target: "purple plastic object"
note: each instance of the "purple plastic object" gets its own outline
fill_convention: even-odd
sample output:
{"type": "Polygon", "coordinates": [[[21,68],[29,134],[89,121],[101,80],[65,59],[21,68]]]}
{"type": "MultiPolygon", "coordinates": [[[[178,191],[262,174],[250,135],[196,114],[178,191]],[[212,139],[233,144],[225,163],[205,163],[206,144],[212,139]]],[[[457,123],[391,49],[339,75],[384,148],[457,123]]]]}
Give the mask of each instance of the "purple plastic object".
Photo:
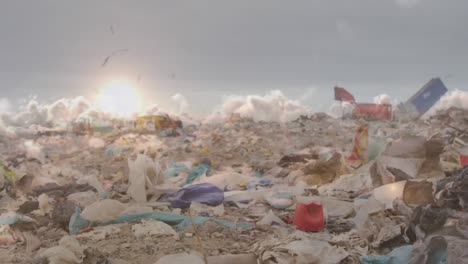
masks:
{"type": "Polygon", "coordinates": [[[197,202],[211,206],[216,206],[220,204],[224,201],[224,194],[223,190],[212,184],[208,183],[202,183],[189,186],[181,189],[175,192],[166,194],[162,199],[162,201],[169,202],[172,208],[180,208],[184,209],[190,207],[191,202],[197,202]]]}

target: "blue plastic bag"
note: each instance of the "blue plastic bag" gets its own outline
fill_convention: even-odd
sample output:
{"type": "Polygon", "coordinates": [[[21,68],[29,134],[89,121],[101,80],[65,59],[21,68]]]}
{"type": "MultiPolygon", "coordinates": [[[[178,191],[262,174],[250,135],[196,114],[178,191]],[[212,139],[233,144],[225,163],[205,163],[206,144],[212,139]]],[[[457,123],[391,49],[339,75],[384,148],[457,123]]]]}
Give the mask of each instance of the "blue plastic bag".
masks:
{"type": "Polygon", "coordinates": [[[360,262],[363,264],[402,264],[409,263],[409,259],[410,260],[413,247],[412,245],[407,245],[400,247],[396,248],[389,253],[388,255],[382,256],[364,256],[360,257],[360,262]]]}
{"type": "Polygon", "coordinates": [[[255,180],[249,181],[249,183],[247,185],[247,189],[255,189],[257,185],[258,186],[268,186],[272,184],[272,180],[270,179],[258,179],[260,180],[255,180]]]}
{"type": "Polygon", "coordinates": [[[163,196],[162,201],[170,203],[172,208],[182,208],[182,209],[190,207],[191,203],[195,201],[204,204],[212,206],[216,206],[220,204],[224,201],[224,194],[223,190],[212,184],[208,183],[202,183],[189,186],[175,192],[167,194],[163,196]]]}

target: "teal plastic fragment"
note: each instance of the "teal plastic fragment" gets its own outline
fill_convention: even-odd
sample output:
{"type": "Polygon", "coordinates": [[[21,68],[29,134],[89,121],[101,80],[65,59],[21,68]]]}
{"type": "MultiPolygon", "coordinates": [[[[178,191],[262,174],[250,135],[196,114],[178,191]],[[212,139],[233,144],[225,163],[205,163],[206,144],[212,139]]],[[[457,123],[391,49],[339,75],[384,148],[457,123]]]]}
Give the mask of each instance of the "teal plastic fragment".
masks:
{"type": "Polygon", "coordinates": [[[10,225],[14,224],[18,222],[33,222],[37,221],[32,218],[21,214],[15,213],[13,214],[8,214],[1,216],[0,217],[0,225],[10,225]]]}
{"type": "Polygon", "coordinates": [[[172,162],[164,172],[164,175],[167,177],[175,177],[179,175],[181,173],[185,171],[188,171],[189,169],[186,165],[182,163],[172,162]]]}
{"type": "Polygon", "coordinates": [[[413,247],[412,245],[405,245],[407,246],[398,247],[391,251],[388,255],[382,256],[381,255],[377,256],[362,256],[360,259],[361,264],[402,264],[409,263],[409,259],[410,260],[413,247]]]}
{"type": "Polygon", "coordinates": [[[200,177],[204,174],[210,171],[211,168],[210,165],[203,163],[199,165],[192,170],[187,177],[186,181],[180,186],[182,187],[189,184],[190,184],[196,179],[200,177]]]}
{"type": "MultiPolygon", "coordinates": [[[[143,219],[150,219],[157,220],[176,227],[178,230],[182,230],[189,226],[193,224],[198,225],[202,224],[207,221],[211,220],[230,228],[234,227],[234,223],[225,220],[207,217],[203,217],[195,216],[191,217],[183,215],[172,213],[158,211],[127,214],[120,216],[108,222],[100,224],[94,223],[82,218],[80,209],[76,207],[75,211],[70,220],[69,227],[69,231],[72,236],[79,232],[79,231],[91,226],[125,223],[143,219]]],[[[245,222],[237,222],[235,228],[252,228],[255,226],[251,223],[245,222]]]]}

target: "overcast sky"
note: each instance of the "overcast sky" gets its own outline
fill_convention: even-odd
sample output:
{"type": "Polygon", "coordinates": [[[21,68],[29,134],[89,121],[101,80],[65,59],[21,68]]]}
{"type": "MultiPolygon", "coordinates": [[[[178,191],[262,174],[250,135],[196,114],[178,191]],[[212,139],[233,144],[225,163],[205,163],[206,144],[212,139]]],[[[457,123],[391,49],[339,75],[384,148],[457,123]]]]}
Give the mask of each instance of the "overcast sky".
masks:
{"type": "Polygon", "coordinates": [[[136,80],[140,76],[140,88],[147,101],[164,106],[169,96],[178,92],[184,94],[190,102],[190,109],[195,112],[207,112],[220,102],[222,96],[232,94],[263,94],[270,90],[279,89],[287,96],[319,109],[332,102],[332,87],[337,84],[346,87],[361,101],[371,101],[373,96],[384,93],[399,99],[406,99],[432,77],[442,77],[448,88],[466,90],[468,81],[468,0],[315,0],[295,1],[273,0],[120,1],[116,0],[85,1],[41,0],[32,1],[4,0],[0,2],[0,97],[6,97],[15,103],[31,95],[37,95],[40,101],[49,101],[63,97],[82,95],[92,97],[104,82],[116,78],[136,80]],[[100,67],[106,56],[118,49],[129,49],[127,53],[111,58],[105,67],[100,67]]]}

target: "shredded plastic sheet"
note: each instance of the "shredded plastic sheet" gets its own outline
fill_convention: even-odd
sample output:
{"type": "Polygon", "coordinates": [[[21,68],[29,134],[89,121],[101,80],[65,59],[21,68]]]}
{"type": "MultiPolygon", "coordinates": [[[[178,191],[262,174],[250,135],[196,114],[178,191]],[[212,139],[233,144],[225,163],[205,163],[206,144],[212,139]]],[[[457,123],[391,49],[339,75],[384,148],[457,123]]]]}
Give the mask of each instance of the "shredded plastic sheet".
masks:
{"type": "Polygon", "coordinates": [[[280,263],[315,263],[332,264],[339,263],[349,255],[343,248],[332,246],[327,242],[322,240],[303,237],[300,238],[291,233],[287,238],[283,239],[274,238],[264,241],[259,242],[254,246],[257,252],[261,252],[259,256],[261,263],[269,264],[280,263]]]}
{"type": "Polygon", "coordinates": [[[18,213],[13,212],[10,212],[0,215],[0,225],[10,225],[14,224],[18,222],[36,222],[36,220],[32,218],[18,213]]]}
{"type": "Polygon", "coordinates": [[[408,245],[406,246],[398,247],[391,251],[388,255],[382,256],[363,256],[360,258],[361,264],[398,264],[409,263],[410,258],[413,247],[412,245],[408,245]]]}
{"type": "Polygon", "coordinates": [[[75,235],[81,230],[90,226],[99,225],[104,225],[124,223],[136,220],[145,219],[152,219],[164,222],[172,226],[176,226],[177,230],[182,230],[187,227],[192,225],[192,220],[194,225],[198,225],[202,224],[207,221],[211,220],[224,225],[229,228],[231,228],[235,225],[236,228],[251,228],[254,226],[252,223],[244,222],[240,222],[234,223],[225,220],[207,217],[203,217],[195,216],[191,217],[172,213],[156,211],[122,215],[108,222],[100,224],[89,221],[81,217],[81,210],[78,208],[76,208],[74,213],[71,218],[69,225],[69,231],[71,235],[75,235]]]}

